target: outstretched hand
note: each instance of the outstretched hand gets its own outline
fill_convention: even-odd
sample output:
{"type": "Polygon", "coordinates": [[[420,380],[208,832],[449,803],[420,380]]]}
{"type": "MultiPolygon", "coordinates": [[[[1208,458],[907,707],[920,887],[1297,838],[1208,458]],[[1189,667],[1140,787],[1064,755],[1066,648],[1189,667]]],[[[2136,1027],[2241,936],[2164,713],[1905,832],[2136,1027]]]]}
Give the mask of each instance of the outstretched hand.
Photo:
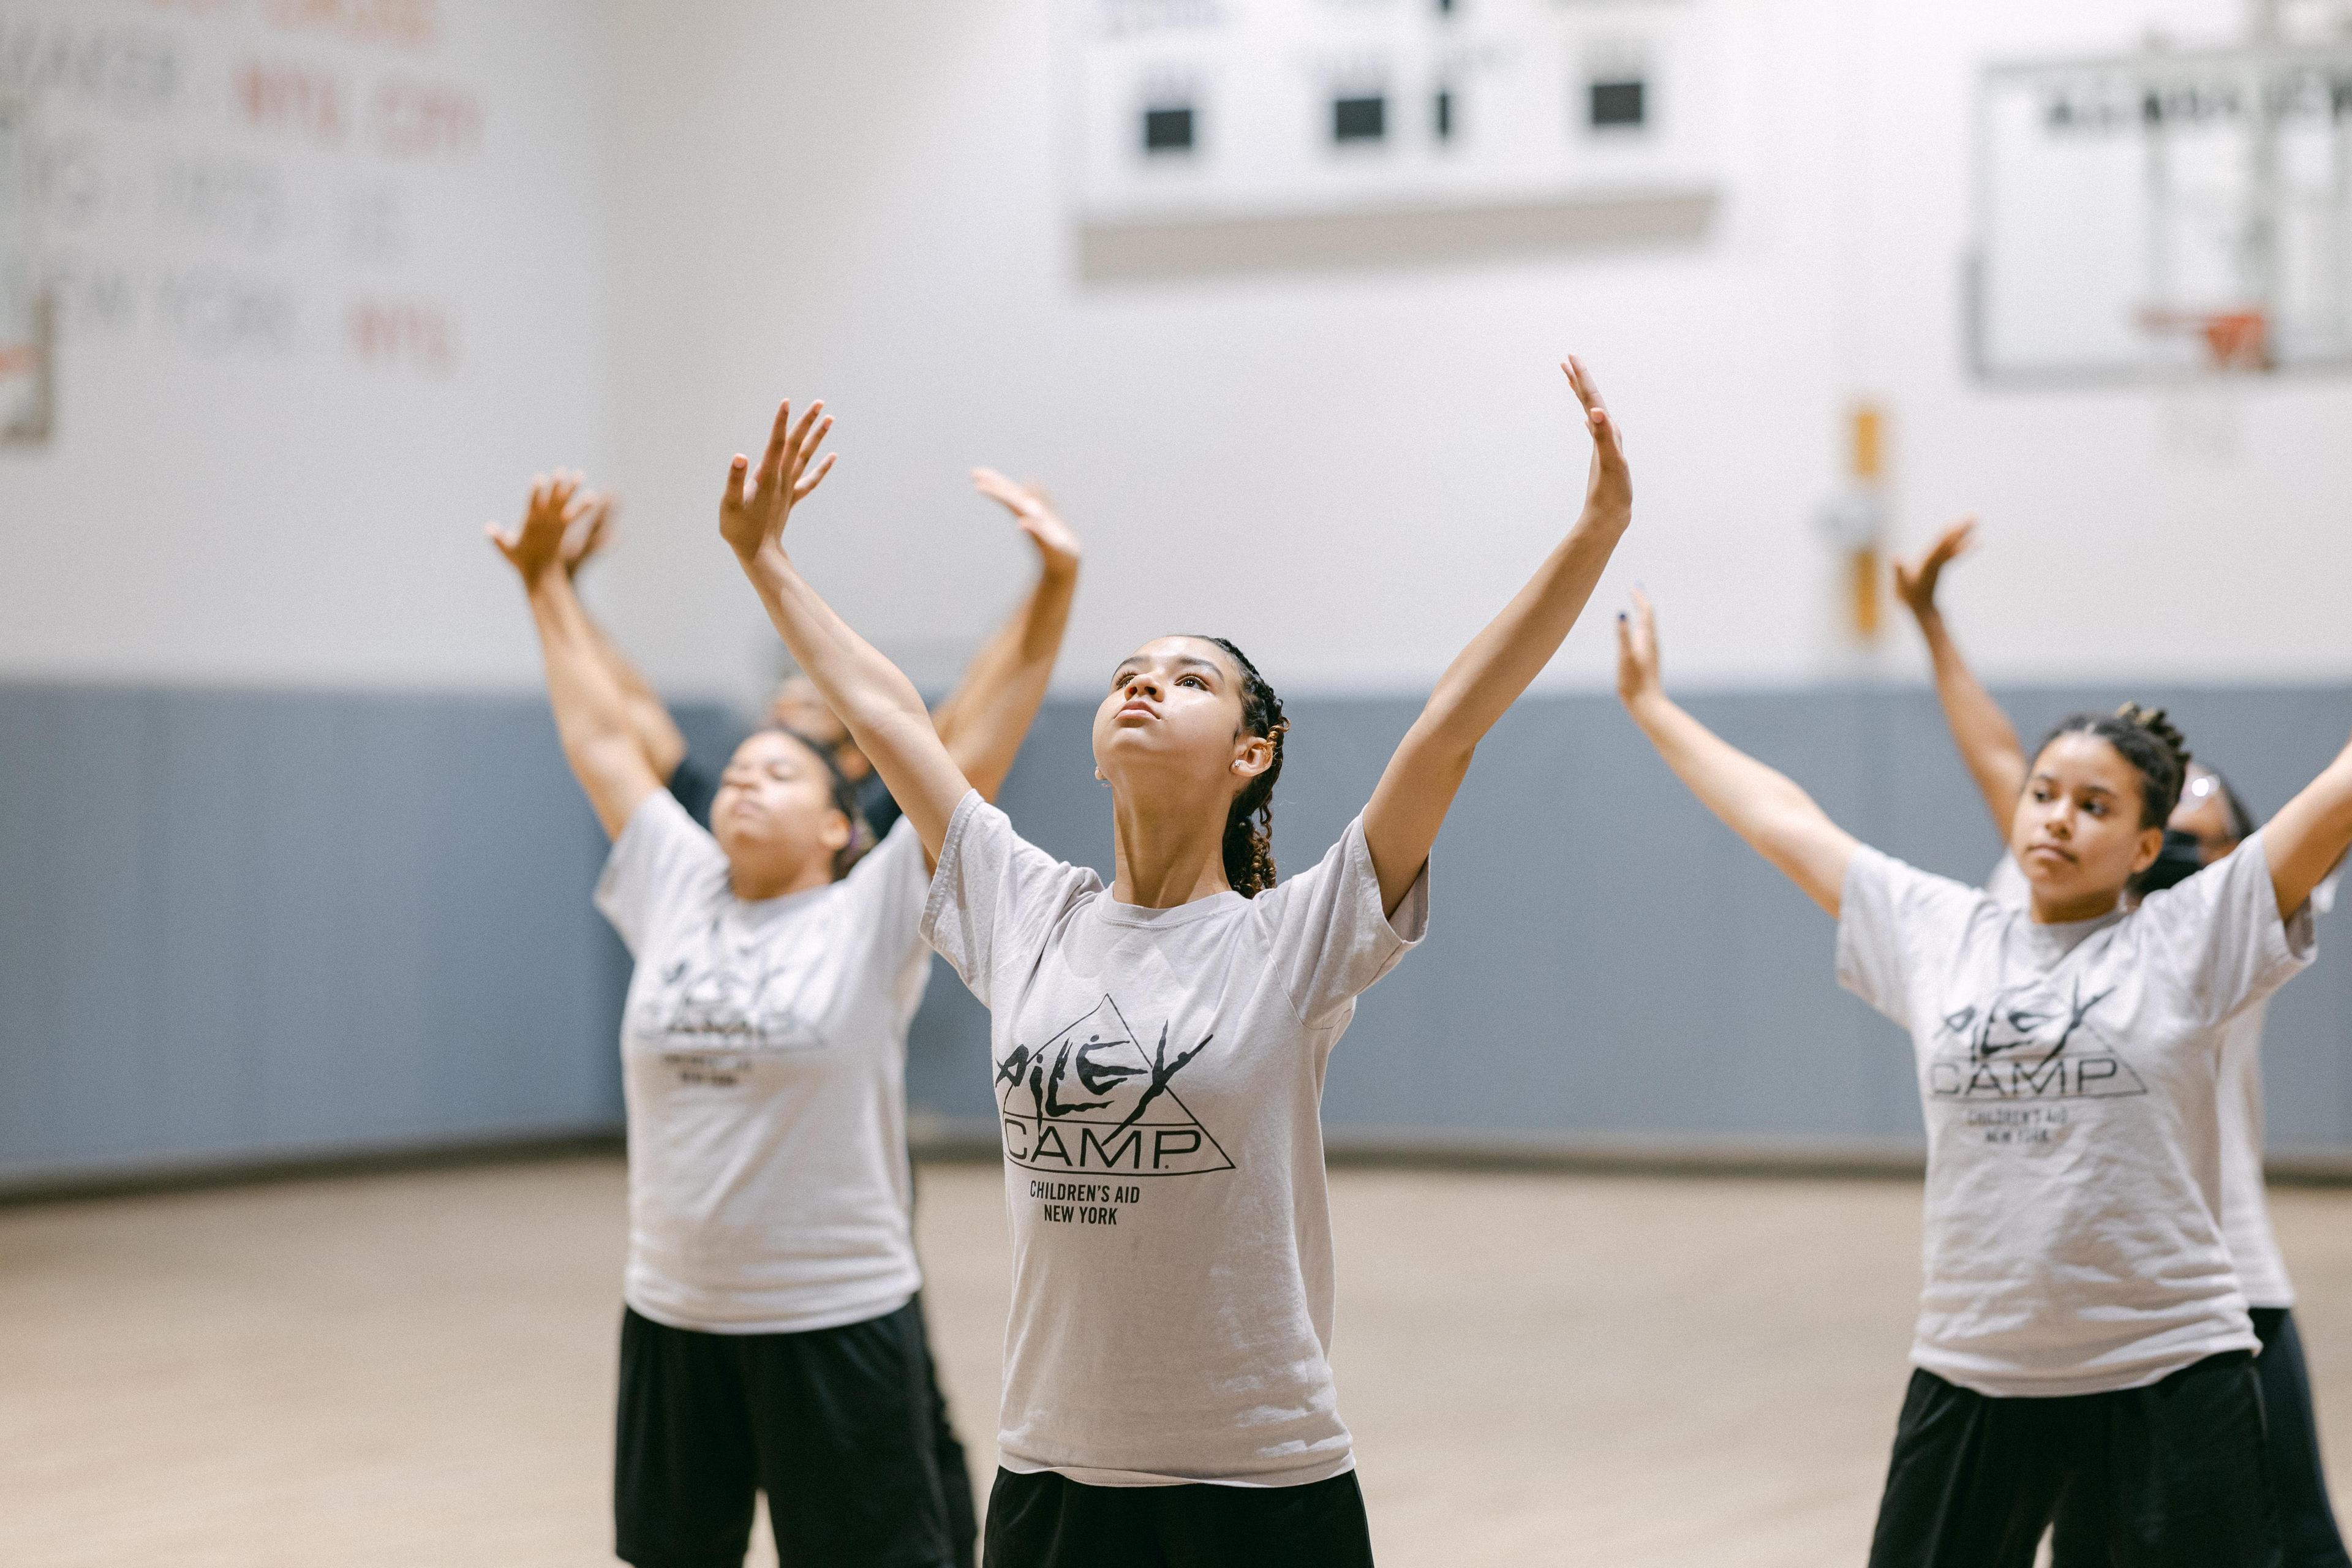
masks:
{"type": "Polygon", "coordinates": [[[567,536],[582,520],[606,504],[599,493],[583,489],[583,475],[567,471],[535,479],[521,522],[513,534],[502,533],[495,523],[486,524],[486,533],[498,551],[520,575],[527,589],[533,587],[551,571],[568,571],[572,563],[565,561],[567,536]]]}
{"type": "Polygon", "coordinates": [[[1585,506],[1586,515],[1622,524],[1630,521],[1632,500],[1630,473],[1622,449],[1621,433],[1605,406],[1599,389],[1581,360],[1572,355],[1560,365],[1584,412],[1586,424],[1593,442],[1585,506]]]}
{"type": "Polygon", "coordinates": [[[734,456],[720,508],[720,532],[740,560],[748,561],[763,548],[779,542],[793,507],[812,492],[830,470],[836,456],[829,453],[811,468],[818,448],[834,424],[821,399],[810,405],[796,426],[792,422],[792,404],[787,400],[779,405],[768,443],[755,473],[743,454],[734,456]]]}
{"type": "Polygon", "coordinates": [[[1630,708],[1645,697],[1663,692],[1654,608],[1646,595],[1638,587],[1633,590],[1632,612],[1621,612],[1617,617],[1618,665],[1616,685],[1621,700],[1630,708]]]}
{"type": "Polygon", "coordinates": [[[1050,574],[1074,574],[1077,568],[1082,548],[1076,536],[1054,508],[1045,490],[1037,484],[1019,485],[992,468],[977,468],[971,471],[976,490],[1003,506],[1038,550],[1043,569],[1050,574]]]}
{"type": "Polygon", "coordinates": [[[1950,524],[1916,562],[1907,563],[1898,560],[1892,565],[1896,594],[1916,618],[1924,619],[1936,613],[1936,595],[1941,570],[1973,547],[1976,520],[1970,516],[1950,524]]]}
{"type": "Polygon", "coordinates": [[[586,504],[577,521],[568,528],[562,552],[562,565],[567,575],[575,578],[583,566],[610,544],[614,534],[611,525],[617,506],[611,495],[593,491],[584,498],[586,504]]]}

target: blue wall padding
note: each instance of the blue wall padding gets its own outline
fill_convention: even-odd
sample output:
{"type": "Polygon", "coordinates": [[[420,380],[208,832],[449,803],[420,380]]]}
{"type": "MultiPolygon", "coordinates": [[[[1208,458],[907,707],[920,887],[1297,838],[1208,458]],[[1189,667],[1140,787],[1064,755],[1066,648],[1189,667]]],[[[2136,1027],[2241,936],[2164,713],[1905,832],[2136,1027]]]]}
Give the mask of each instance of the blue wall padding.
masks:
{"type": "MultiPolygon", "coordinates": [[[[611,1129],[620,1119],[614,1033],[626,959],[587,902],[604,847],[538,699],[214,692],[0,685],[0,1181],[611,1129]]],[[[1830,921],[1696,805],[1605,695],[1525,700],[1485,744],[1435,853],[1433,930],[1425,948],[1367,995],[1330,1070],[1326,1120],[1337,1132],[1882,1141],[1918,1136],[1907,1051],[1896,1032],[1834,986],[1830,921]]],[[[1691,697],[1699,717],[1792,775],[1860,837],[1929,869],[1980,879],[2000,849],[1924,690],[1860,688],[1691,697]]],[[[2222,765],[2259,815],[2273,810],[2340,748],[2352,723],[2352,689],[2135,689],[2172,708],[2200,754],[2222,765]]],[[[2352,1151],[2352,971],[2324,926],[2321,961],[2274,1005],[2268,1062],[2273,1150],[2352,1151]]],[[[1299,700],[1276,814],[1278,858],[1291,871],[1312,863],[1360,806],[1418,704],[1393,699],[1299,700]]],[[[1051,703],[1003,795],[1016,826],[1055,854],[1109,869],[1109,805],[1087,757],[1091,702],[1051,703]]],[[[942,964],[915,1030],[908,1086],[917,1109],[974,1128],[990,1121],[984,1016],[942,964]]],[[[2074,707],[2111,707],[2122,690],[2005,692],[2030,733],[2074,707]]],[[[737,728],[715,708],[679,710],[698,753],[717,764],[737,728]]]]}

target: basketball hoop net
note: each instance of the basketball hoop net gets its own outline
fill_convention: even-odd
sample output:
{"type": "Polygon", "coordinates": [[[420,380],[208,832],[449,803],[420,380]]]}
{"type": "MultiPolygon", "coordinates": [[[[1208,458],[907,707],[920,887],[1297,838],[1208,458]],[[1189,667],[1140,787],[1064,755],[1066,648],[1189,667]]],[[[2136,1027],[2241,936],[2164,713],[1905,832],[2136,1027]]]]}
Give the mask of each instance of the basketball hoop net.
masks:
{"type": "Polygon", "coordinates": [[[2141,330],[2158,335],[2193,334],[2203,341],[2209,369],[2219,372],[2266,372],[2277,368],[2273,355],[2267,312],[2259,308],[2199,311],[2150,307],[2139,312],[2141,330]]]}

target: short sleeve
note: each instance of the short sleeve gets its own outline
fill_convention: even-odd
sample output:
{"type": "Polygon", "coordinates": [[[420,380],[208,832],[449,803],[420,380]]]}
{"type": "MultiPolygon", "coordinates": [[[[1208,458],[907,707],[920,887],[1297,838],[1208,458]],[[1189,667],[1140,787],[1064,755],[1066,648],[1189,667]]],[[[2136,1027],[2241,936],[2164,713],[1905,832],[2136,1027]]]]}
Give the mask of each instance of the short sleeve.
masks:
{"type": "Polygon", "coordinates": [[[1390,971],[1426,933],[1429,912],[1428,868],[1425,864],[1391,918],[1386,911],[1360,816],[1317,866],[1258,895],[1252,902],[1254,913],[1267,928],[1272,965],[1302,1019],[1312,1026],[1328,1022],[1390,971]]]}
{"type": "Polygon", "coordinates": [[[713,876],[725,877],[726,858],[711,836],[693,820],[676,798],[665,792],[654,792],[635,810],[614,843],[594,891],[594,902],[635,955],[668,908],[705,889],[713,876]]]}
{"type": "Polygon", "coordinates": [[[1909,1027],[1914,973],[1924,963],[1947,964],[1957,955],[1970,920],[1990,901],[1987,895],[1951,879],[1925,873],[1868,847],[1857,846],[1850,861],[1842,891],[1836,950],[1837,978],[1841,985],[1894,1021],[1909,1027]]]}
{"type": "Polygon", "coordinates": [[[845,904],[860,930],[887,963],[894,963],[917,947],[929,879],[922,846],[911,822],[901,817],[877,846],[858,860],[842,884],[845,904]]]}
{"type": "Polygon", "coordinates": [[[920,933],[952,965],[980,1002],[992,1006],[995,978],[1011,965],[1032,963],[1056,921],[1076,903],[1102,887],[1096,872],[1060,861],[1020,837],[1005,815],[973,791],[962,797],[949,824],[921,919],[920,933]]]}
{"type": "Polygon", "coordinates": [[[2312,906],[2307,902],[2290,921],[2280,919],[2263,837],[2259,832],[2224,858],[2173,887],[2150,894],[2140,909],[2183,992],[2182,1005],[2189,1016],[2217,1024],[2273,992],[2312,961],[2315,935],[2312,906]]]}

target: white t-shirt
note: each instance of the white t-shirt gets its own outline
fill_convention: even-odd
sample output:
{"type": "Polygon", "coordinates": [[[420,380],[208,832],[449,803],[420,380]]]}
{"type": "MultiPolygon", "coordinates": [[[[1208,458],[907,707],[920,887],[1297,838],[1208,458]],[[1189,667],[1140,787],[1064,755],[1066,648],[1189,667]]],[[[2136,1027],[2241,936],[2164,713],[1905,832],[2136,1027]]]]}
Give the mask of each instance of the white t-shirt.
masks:
{"type": "Polygon", "coordinates": [[[992,1055],[1005,1157],[1014,1266],[999,1444],[1003,1466],[1098,1485],[1300,1485],[1344,1473],[1354,1463],[1328,1362],[1334,1303],[1333,1256],[1318,1111],[1329,1051],[1352,1017],[1355,997],[1389,971],[1427,927],[1426,871],[1389,920],[1360,818],[1318,866],[1250,900],[1230,892],[1161,910],[1113,902],[1095,871],[1061,862],[1020,838],[1002,812],[969,794],[950,824],[924,919],[924,932],[992,1012],[992,1055]]]}
{"type": "Polygon", "coordinates": [[[674,1327],[728,1333],[797,1332],[870,1320],[900,1308],[920,1285],[910,1230],[904,1102],[905,1037],[929,975],[918,929],[927,881],[922,845],[904,821],[840,881],[791,897],[748,902],[732,895],[724,852],[667,792],[656,792],[634,813],[612,848],[595,899],[635,958],[622,1030],[631,1220],[625,1300],[642,1315],[674,1327]]]}
{"type": "Polygon", "coordinates": [[[2258,1346],[2218,1218],[2221,1167],[2216,1080],[2225,1024],[2310,961],[2309,910],[2282,923],[2260,839],[2126,913],[2044,926],[1981,891],[1857,847],[1844,883],[1836,956],[1840,983],[1912,1033],[1928,1139],[1922,1304],[1912,1360],[1951,1383],[1990,1395],[2069,1395],[2144,1386],[2214,1352],[2258,1346]]]}
{"type": "MultiPolygon", "coordinates": [[[[2261,1049],[2266,1026],[2267,995],[2242,1008],[2224,1025],[2218,1080],[2218,1114],[2221,1139],[2221,1226],[2250,1307],[2284,1310],[2294,1305],[2295,1293],[2269,1215],[2263,1167],[2264,1105],[2261,1049]]],[[[2008,908],[2031,910],[2031,883],[2011,856],[2004,854],[1985,884],[1986,891],[2008,908]]],[[[2336,879],[2332,876],[2314,891],[2310,905],[2315,915],[2330,911],[2336,879]]]]}

